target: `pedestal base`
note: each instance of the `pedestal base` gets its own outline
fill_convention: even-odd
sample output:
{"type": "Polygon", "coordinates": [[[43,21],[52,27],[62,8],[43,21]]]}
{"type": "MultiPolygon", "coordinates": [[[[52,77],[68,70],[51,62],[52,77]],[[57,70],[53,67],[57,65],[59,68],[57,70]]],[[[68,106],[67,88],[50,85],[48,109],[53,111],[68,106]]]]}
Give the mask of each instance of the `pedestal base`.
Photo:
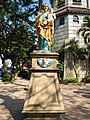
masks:
{"type": "Polygon", "coordinates": [[[28,89],[27,95],[24,106],[23,111],[23,112],[29,120],[59,120],[59,118],[60,114],[64,114],[65,112],[63,103],[62,96],[60,92],[59,81],[58,82],[57,71],[57,62],[56,58],[58,57],[58,54],[48,53],[44,54],[40,53],[33,53],[32,56],[32,61],[31,76],[28,89]],[[42,67],[38,65],[37,61],[39,57],[42,58],[49,58],[52,62],[53,63],[49,66],[45,68],[42,68],[42,67]]]}

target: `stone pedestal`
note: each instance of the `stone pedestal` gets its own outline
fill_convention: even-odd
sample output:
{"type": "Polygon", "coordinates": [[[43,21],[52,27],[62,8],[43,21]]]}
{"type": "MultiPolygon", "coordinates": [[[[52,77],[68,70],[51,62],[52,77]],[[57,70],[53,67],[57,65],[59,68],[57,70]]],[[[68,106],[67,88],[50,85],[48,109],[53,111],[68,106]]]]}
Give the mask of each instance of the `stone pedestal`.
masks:
{"type": "Polygon", "coordinates": [[[59,120],[59,118],[60,114],[64,114],[65,113],[64,108],[62,97],[61,93],[60,92],[59,83],[57,75],[57,63],[58,53],[54,53],[41,51],[35,51],[31,54],[32,58],[32,68],[30,69],[31,71],[31,76],[28,89],[27,96],[25,102],[24,107],[22,112],[26,115],[27,120],[59,120]]]}

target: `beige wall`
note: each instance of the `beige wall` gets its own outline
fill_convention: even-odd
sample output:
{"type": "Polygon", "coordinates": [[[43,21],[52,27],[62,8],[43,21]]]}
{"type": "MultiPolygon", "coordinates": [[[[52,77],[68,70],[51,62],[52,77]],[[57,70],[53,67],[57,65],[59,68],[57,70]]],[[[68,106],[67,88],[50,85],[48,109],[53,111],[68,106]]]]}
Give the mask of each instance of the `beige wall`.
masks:
{"type": "MultiPolygon", "coordinates": [[[[73,6],[73,7],[83,7],[83,8],[87,8],[88,5],[90,9],[90,0],[81,0],[81,5],[78,5],[76,6],[76,5],[73,5],[73,0],[65,0],[65,6],[73,6]],[[87,3],[89,3],[87,4],[87,3]],[[87,2],[88,1],[88,2],[87,2]]],[[[54,0],[53,6],[54,6],[55,9],[57,4],[58,4],[58,0],[54,0]]]]}
{"type": "MultiPolygon", "coordinates": [[[[62,16],[57,17],[56,21],[55,22],[57,27],[55,28],[55,32],[54,37],[58,46],[62,46],[64,44],[68,43],[70,39],[75,38],[75,39],[80,41],[79,42],[80,47],[85,46],[84,43],[84,41],[81,35],[79,37],[77,34],[78,29],[80,28],[83,22],[83,17],[84,19],[85,14],[66,14],[63,16],[65,19],[65,24],[60,26],[59,23],[60,17],[62,16]],[[73,16],[76,15],[77,15],[79,19],[79,23],[77,23],[73,22],[73,16]]],[[[64,78],[73,77],[75,78],[76,76],[75,77],[75,72],[73,68],[73,66],[69,66],[70,65],[71,65],[73,61],[70,61],[69,55],[67,51],[65,52],[64,61],[64,78]],[[71,67],[71,69],[69,68],[71,67]]],[[[72,0],[65,0],[65,6],[80,7],[87,8],[87,0],[82,0],[82,6],[77,5],[79,6],[77,6],[72,4],[72,0]]],[[[82,63],[80,63],[77,68],[77,71],[81,72],[80,73],[79,79],[80,77],[80,79],[84,77],[86,72],[86,70],[85,66],[84,67],[85,69],[82,69],[82,64],[82,63]]],[[[89,9],[90,7],[90,0],[88,0],[89,4],[89,9]]],[[[83,65],[85,65],[85,63],[83,63],[83,65]]]]}
{"type": "Polygon", "coordinates": [[[87,0],[81,0],[82,4],[81,2],[82,5],[77,5],[79,6],[73,5],[73,0],[65,0],[65,5],[68,6],[78,7],[82,7],[87,8],[87,0]]]}
{"type": "Polygon", "coordinates": [[[56,26],[55,30],[54,39],[56,40],[56,44],[57,43],[61,46],[65,41],[65,39],[69,38],[70,39],[75,38],[80,40],[83,45],[82,41],[83,41],[81,36],[78,36],[77,33],[78,30],[81,26],[83,22],[83,19],[85,15],[77,14],[69,14],[67,15],[62,16],[65,18],[65,24],[63,25],[59,25],[59,21],[61,16],[57,17],[57,20],[56,18],[55,23],[58,24],[54,26],[56,26]],[[79,19],[79,23],[73,22],[73,16],[76,15],[77,15],[79,19]]]}
{"type": "Polygon", "coordinates": [[[63,25],[59,25],[59,23],[60,17],[57,18],[55,22],[57,24],[55,30],[54,39],[55,39],[57,44],[60,44],[60,47],[64,42],[64,41],[68,36],[68,16],[64,16],[65,18],[65,24],[63,25]]]}

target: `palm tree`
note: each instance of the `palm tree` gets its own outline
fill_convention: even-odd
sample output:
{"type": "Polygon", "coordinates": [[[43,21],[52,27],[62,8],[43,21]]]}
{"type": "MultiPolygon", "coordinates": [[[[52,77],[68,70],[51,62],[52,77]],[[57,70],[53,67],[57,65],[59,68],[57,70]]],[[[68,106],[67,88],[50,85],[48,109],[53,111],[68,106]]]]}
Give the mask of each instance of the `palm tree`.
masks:
{"type": "Polygon", "coordinates": [[[77,34],[78,32],[78,36],[81,32],[81,35],[84,39],[85,44],[88,51],[88,55],[87,64],[87,75],[90,71],[90,17],[89,16],[85,16],[84,18],[84,22],[81,27],[78,31],[77,34]]]}
{"type": "Polygon", "coordinates": [[[78,31],[79,32],[77,32],[79,36],[80,32],[81,34],[84,39],[85,44],[89,44],[90,40],[90,17],[89,16],[85,16],[84,18],[84,22],[81,27],[78,31]]]}
{"type": "MultiPolygon", "coordinates": [[[[76,42],[74,37],[73,39],[69,40],[71,41],[64,46],[66,46],[65,51],[68,52],[68,57],[67,55],[68,63],[67,62],[69,69],[73,69],[75,73],[77,80],[79,75],[78,73],[77,68],[77,63],[80,64],[80,61],[84,62],[88,59],[87,58],[88,53],[87,48],[82,47],[82,48],[79,47],[78,42],[77,40],[76,42]]],[[[82,68],[83,70],[83,65],[82,68]]]]}

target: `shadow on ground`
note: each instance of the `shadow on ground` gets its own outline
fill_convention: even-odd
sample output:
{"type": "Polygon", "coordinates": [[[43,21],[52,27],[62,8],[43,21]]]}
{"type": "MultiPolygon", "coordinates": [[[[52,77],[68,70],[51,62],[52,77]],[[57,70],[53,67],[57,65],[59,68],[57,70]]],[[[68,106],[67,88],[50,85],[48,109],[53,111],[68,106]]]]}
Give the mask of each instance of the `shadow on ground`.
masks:
{"type": "MultiPolygon", "coordinates": [[[[0,98],[4,100],[4,102],[0,104],[5,106],[5,109],[8,109],[11,115],[14,120],[23,120],[24,119],[24,115],[22,113],[23,106],[24,104],[24,100],[22,99],[12,99],[12,98],[8,96],[0,95],[0,98]]],[[[6,119],[8,120],[8,118],[6,119]]]]}
{"type": "Polygon", "coordinates": [[[24,71],[20,71],[18,75],[18,77],[22,77],[24,79],[30,80],[30,73],[28,71],[22,70],[24,71]]]}
{"type": "Polygon", "coordinates": [[[62,90],[63,94],[64,101],[66,110],[66,117],[65,115],[66,120],[90,120],[90,99],[89,101],[90,97],[90,88],[86,86],[75,86],[71,85],[73,86],[64,86],[66,87],[62,90]],[[66,89],[67,91],[64,90],[66,89]]]}
{"type": "MultiPolygon", "coordinates": [[[[0,86],[0,120],[20,120],[24,120],[25,117],[24,116],[22,113],[23,106],[24,104],[24,100],[26,97],[26,93],[28,92],[23,89],[28,86],[29,81],[24,79],[20,80],[21,79],[14,81],[15,82],[11,84],[5,84],[2,86],[0,86]],[[2,115],[2,119],[1,118],[2,115]]],[[[60,120],[90,120],[90,84],[88,84],[83,86],[73,85],[60,85],[62,96],[63,94],[64,103],[66,111],[66,115],[60,116],[63,118],[60,120]]]]}

